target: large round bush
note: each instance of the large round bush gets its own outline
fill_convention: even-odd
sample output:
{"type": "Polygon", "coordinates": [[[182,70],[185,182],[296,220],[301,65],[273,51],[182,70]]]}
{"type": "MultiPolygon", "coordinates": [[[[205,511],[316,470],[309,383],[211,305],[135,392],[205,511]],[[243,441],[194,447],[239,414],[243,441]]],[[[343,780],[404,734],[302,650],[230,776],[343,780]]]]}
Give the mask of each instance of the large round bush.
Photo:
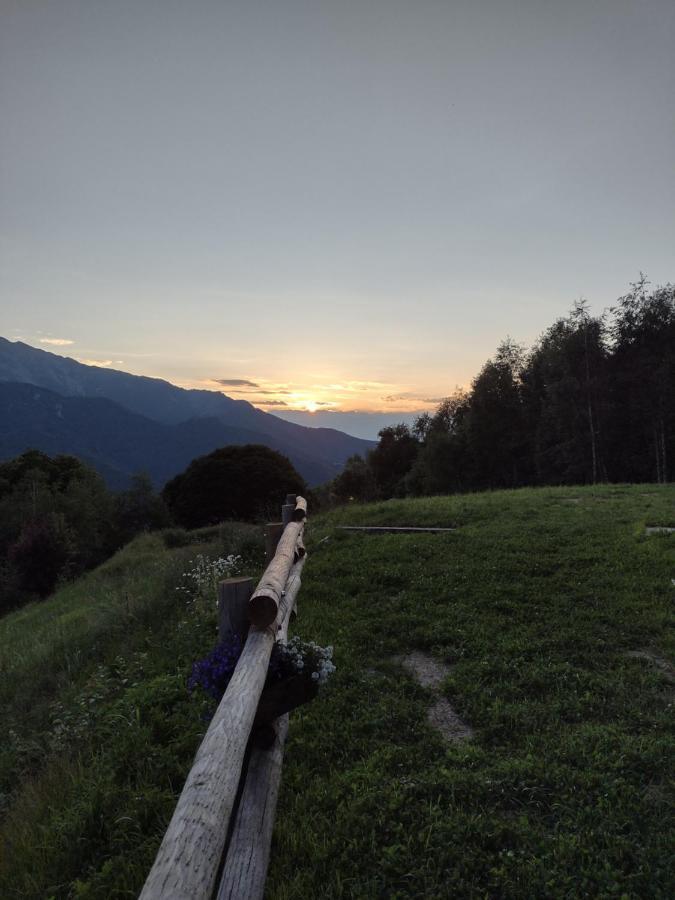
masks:
{"type": "Polygon", "coordinates": [[[184,473],[180,474],[167,483],[163,491],[163,497],[175,519],[183,527],[194,528],[212,524],[228,519],[246,520],[251,521],[264,518],[278,519],[281,505],[287,493],[301,493],[306,489],[303,480],[285,456],[263,445],[226,446],[192,461],[184,473]]]}

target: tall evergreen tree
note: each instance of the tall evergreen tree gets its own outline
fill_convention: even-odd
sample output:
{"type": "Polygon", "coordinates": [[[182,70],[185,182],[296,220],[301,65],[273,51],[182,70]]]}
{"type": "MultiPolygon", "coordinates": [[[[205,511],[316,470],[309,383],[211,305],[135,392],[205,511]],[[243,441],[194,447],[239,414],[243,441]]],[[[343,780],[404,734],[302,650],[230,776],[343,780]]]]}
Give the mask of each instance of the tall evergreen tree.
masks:
{"type": "Polygon", "coordinates": [[[488,361],[473,382],[467,409],[462,421],[466,450],[465,462],[473,487],[513,487],[527,483],[530,477],[529,437],[526,429],[521,384],[521,376],[524,363],[524,349],[508,338],[500,345],[494,358],[488,361]]]}
{"type": "Polygon", "coordinates": [[[585,303],[579,302],[568,317],[560,319],[548,329],[531,352],[522,374],[527,426],[531,436],[535,478],[538,483],[593,483],[605,479],[607,474],[603,444],[603,427],[606,411],[607,377],[607,353],[603,320],[589,316],[585,303]]]}
{"type": "Polygon", "coordinates": [[[640,279],[620,301],[614,310],[612,367],[612,376],[616,415],[613,425],[613,438],[617,448],[617,461],[623,480],[665,482],[673,478],[675,449],[675,285],[668,284],[649,293],[646,277],[641,275],[640,279]]]}

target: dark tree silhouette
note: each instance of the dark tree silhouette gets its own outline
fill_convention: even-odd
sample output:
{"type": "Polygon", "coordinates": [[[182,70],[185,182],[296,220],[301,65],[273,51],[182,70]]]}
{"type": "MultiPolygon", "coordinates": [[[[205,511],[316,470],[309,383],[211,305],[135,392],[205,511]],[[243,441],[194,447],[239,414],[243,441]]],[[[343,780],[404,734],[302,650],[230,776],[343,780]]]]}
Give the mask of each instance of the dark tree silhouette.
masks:
{"type": "Polygon", "coordinates": [[[376,448],[368,453],[368,464],[372,472],[378,495],[383,498],[404,495],[405,491],[404,479],[415,461],[419,448],[419,442],[413,435],[407,425],[401,424],[385,428],[379,432],[379,442],[376,448]]]}
{"type": "Polygon", "coordinates": [[[614,344],[611,365],[616,416],[613,433],[615,441],[621,444],[618,460],[623,479],[664,482],[673,478],[673,458],[675,454],[675,285],[668,284],[648,294],[646,276],[642,276],[620,300],[614,314],[612,333],[614,344]]]}
{"type": "MultiPolygon", "coordinates": [[[[600,317],[591,316],[584,301],[577,302],[568,316],[557,320],[541,337],[528,354],[508,338],[476,376],[468,392],[457,392],[440,404],[434,415],[422,414],[411,429],[403,425],[381,431],[379,444],[365,460],[381,497],[506,487],[533,484],[591,484],[600,481],[669,481],[675,474],[675,286],[668,284],[650,291],[643,275],[613,310],[600,317]]],[[[362,482],[367,482],[367,472],[359,471],[362,482]]]]}
{"type": "Polygon", "coordinates": [[[303,493],[306,489],[305,483],[285,456],[263,445],[226,446],[194,460],[185,471],[168,482],[161,494],[176,521],[184,527],[193,528],[212,524],[229,519],[254,521],[269,516],[279,517],[279,508],[287,493],[303,493]]]}

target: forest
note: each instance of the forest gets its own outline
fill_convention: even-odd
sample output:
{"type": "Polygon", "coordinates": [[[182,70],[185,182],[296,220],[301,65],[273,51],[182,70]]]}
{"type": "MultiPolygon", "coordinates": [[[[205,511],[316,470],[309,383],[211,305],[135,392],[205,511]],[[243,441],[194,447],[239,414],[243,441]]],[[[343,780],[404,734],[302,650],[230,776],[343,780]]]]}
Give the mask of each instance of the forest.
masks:
{"type": "Polygon", "coordinates": [[[441,402],[434,414],[421,414],[410,428],[403,424],[381,430],[377,447],[364,458],[352,456],[332,487],[337,498],[366,500],[528,486],[612,483],[669,482],[675,471],[675,285],[669,284],[651,289],[645,275],[610,309],[600,316],[590,315],[586,302],[578,301],[570,313],[552,324],[529,351],[510,339],[505,340],[476,376],[468,390],[458,390],[441,402]]]}

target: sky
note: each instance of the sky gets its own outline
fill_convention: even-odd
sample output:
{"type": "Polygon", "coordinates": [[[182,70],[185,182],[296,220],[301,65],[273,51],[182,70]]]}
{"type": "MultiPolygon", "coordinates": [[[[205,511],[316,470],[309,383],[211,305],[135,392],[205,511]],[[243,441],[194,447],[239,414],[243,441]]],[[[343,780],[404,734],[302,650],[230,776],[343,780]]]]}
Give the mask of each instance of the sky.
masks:
{"type": "Polygon", "coordinates": [[[326,424],[372,438],[384,424],[412,418],[472,379],[505,336],[528,345],[582,296],[600,314],[644,271],[655,285],[675,280],[675,7],[673,0],[415,0],[180,0],[0,0],[0,335],[85,361],[166,379],[180,386],[219,390],[305,424],[326,424]]]}

